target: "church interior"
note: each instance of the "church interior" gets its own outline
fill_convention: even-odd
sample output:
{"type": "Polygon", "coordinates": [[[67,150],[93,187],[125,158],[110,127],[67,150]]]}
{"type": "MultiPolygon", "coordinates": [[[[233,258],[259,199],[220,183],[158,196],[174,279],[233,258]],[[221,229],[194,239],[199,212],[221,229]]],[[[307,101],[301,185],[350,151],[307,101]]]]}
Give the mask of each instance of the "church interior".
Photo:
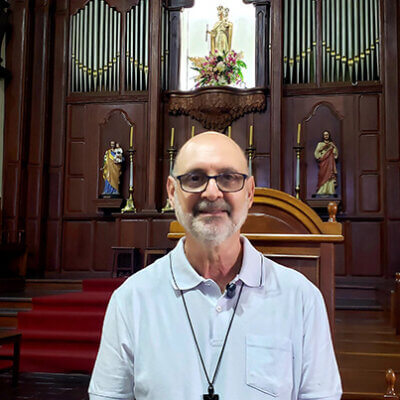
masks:
{"type": "Polygon", "coordinates": [[[305,275],[321,290],[326,305],[343,387],[343,399],[399,399],[400,387],[394,378],[400,375],[400,156],[399,112],[400,46],[400,4],[392,0],[11,0],[0,2],[1,65],[0,70],[0,360],[0,380],[9,399],[86,399],[87,384],[98,348],[105,309],[112,291],[130,276],[170,251],[184,234],[168,201],[165,184],[179,148],[194,135],[210,130],[228,135],[243,149],[256,184],[255,200],[241,232],[266,256],[305,275]]]}

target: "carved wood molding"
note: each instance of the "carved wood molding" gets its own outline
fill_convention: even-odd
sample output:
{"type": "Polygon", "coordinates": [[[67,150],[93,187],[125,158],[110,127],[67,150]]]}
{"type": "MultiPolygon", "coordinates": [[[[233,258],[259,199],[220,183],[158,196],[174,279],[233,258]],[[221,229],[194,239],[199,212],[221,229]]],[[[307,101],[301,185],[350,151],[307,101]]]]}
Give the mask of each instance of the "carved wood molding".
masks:
{"type": "Polygon", "coordinates": [[[177,115],[181,114],[190,116],[198,121],[207,129],[222,131],[234,121],[247,113],[264,111],[267,105],[266,94],[267,88],[240,89],[229,87],[207,87],[188,92],[172,91],[165,93],[168,101],[168,111],[170,114],[177,115]]]}

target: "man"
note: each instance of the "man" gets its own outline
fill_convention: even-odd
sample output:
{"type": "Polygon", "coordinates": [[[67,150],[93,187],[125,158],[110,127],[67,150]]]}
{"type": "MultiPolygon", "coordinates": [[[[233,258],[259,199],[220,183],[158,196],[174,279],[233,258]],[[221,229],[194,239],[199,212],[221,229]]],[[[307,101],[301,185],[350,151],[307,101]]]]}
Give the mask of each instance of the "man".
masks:
{"type": "Polygon", "coordinates": [[[303,275],[275,263],[262,256],[239,232],[253,201],[254,179],[248,175],[246,158],[240,148],[227,136],[213,132],[207,132],[191,138],[178,153],[172,177],[168,177],[167,187],[169,198],[175,209],[177,218],[186,230],[186,235],[169,254],[130,278],[112,295],[105,319],[101,343],[89,390],[92,399],[183,400],[303,399],[341,399],[341,386],[332,346],[326,312],[321,294],[303,275]]]}

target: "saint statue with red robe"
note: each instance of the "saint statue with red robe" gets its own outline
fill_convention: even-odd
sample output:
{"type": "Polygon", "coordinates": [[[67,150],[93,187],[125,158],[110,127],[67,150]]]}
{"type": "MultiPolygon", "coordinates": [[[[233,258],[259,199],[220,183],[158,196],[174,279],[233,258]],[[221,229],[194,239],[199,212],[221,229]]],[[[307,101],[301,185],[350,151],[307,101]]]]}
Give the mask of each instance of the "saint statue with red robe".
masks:
{"type": "Polygon", "coordinates": [[[319,168],[317,188],[317,195],[328,196],[332,196],[336,194],[337,178],[337,174],[336,161],[338,157],[338,150],[336,146],[333,142],[329,131],[324,131],[322,135],[323,140],[317,144],[314,154],[315,157],[318,162],[319,168]]]}

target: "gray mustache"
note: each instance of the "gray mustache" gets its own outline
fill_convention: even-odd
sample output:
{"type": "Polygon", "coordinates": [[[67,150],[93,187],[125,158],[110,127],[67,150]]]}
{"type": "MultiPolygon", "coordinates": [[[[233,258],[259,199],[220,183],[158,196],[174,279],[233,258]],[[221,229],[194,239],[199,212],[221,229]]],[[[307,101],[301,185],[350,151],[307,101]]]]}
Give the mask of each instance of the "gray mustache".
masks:
{"type": "Polygon", "coordinates": [[[195,205],[193,209],[193,213],[195,217],[196,216],[201,212],[211,212],[219,210],[226,211],[230,216],[231,211],[231,207],[227,202],[222,199],[218,199],[217,201],[211,202],[207,200],[202,200],[195,205]]]}

